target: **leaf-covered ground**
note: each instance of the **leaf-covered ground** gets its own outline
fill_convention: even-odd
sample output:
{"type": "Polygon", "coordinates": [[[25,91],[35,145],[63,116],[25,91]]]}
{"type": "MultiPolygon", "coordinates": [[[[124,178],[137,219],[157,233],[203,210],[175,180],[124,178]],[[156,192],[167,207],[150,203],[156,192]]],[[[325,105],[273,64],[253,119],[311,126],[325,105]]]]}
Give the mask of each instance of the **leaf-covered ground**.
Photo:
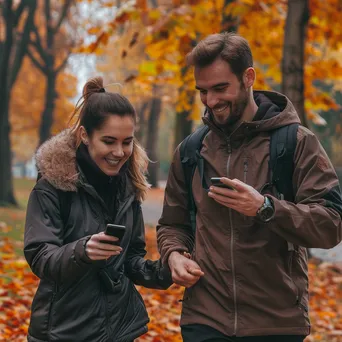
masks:
{"type": "MultiPolygon", "coordinates": [[[[23,212],[16,209],[0,209],[0,342],[8,341],[15,342],[25,341],[30,314],[30,305],[39,280],[31,273],[22,255],[22,236],[23,212]]],[[[321,341],[326,342],[342,342],[342,270],[336,265],[325,263],[319,264],[312,261],[309,266],[310,288],[310,313],[312,325],[312,333],[305,342],[321,341]]],[[[149,332],[137,340],[141,342],[145,341],[158,342],[181,341],[179,325],[179,320],[181,305],[179,301],[182,297],[183,289],[174,285],[166,291],[161,291],[139,288],[144,299],[150,316],[149,332]]],[[[149,256],[154,259],[159,257],[156,246],[155,231],[153,227],[146,227],[146,234],[149,256]]]]}
{"type": "MultiPolygon", "coordinates": [[[[16,255],[15,250],[21,244],[2,237],[0,247],[0,341],[11,341],[20,342],[25,340],[30,313],[30,304],[38,283],[37,278],[30,272],[24,259],[16,255]]],[[[331,264],[320,264],[310,263],[310,271],[311,317],[313,328],[312,334],[306,341],[314,341],[337,342],[342,340],[342,275],[340,269],[331,264]]],[[[154,342],[161,341],[181,341],[178,324],[181,306],[178,300],[182,298],[183,290],[177,286],[173,286],[166,291],[159,291],[140,288],[142,294],[146,303],[151,320],[149,327],[149,332],[137,340],[154,342]]],[[[155,245],[155,235],[153,229],[147,228],[147,236],[150,252],[153,257],[158,257],[155,245]]],[[[3,222],[1,226],[3,230],[5,226],[3,222]]]]}

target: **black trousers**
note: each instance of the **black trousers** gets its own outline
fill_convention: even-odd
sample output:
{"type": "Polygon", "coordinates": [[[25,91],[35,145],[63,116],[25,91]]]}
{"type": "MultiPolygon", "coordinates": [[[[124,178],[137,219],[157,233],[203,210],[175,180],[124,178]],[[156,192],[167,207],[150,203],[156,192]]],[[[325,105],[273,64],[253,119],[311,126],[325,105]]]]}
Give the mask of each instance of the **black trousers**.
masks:
{"type": "Polygon", "coordinates": [[[181,327],[182,338],[184,342],[303,342],[305,337],[306,336],[294,335],[281,335],[259,336],[237,337],[229,337],[210,327],[205,325],[192,324],[190,325],[185,325],[181,327]]]}

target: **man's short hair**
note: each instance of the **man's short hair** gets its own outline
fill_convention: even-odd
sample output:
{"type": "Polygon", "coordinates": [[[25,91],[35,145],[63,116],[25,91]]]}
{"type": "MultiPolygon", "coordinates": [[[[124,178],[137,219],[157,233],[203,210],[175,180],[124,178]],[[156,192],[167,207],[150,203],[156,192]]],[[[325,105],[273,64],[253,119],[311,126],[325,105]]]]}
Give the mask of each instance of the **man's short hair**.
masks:
{"type": "Polygon", "coordinates": [[[226,61],[229,64],[232,71],[238,78],[241,82],[244,71],[248,68],[253,66],[253,59],[250,47],[246,39],[235,33],[229,32],[223,32],[225,33],[213,34],[200,41],[187,56],[186,59],[188,65],[192,65],[196,67],[204,67],[209,65],[219,57],[226,61]]]}

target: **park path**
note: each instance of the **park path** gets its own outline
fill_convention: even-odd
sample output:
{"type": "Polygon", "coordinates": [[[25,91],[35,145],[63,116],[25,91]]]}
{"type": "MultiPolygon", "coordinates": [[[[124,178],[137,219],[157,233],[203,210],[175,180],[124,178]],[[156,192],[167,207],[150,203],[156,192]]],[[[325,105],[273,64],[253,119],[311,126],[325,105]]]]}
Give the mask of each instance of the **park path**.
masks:
{"type": "MultiPolygon", "coordinates": [[[[161,181],[160,188],[151,190],[142,206],[144,216],[145,224],[155,227],[161,215],[162,211],[163,198],[165,183],[161,181]]],[[[342,242],[339,245],[329,250],[317,249],[311,249],[312,255],[317,258],[329,262],[335,262],[342,263],[342,242]]]]}

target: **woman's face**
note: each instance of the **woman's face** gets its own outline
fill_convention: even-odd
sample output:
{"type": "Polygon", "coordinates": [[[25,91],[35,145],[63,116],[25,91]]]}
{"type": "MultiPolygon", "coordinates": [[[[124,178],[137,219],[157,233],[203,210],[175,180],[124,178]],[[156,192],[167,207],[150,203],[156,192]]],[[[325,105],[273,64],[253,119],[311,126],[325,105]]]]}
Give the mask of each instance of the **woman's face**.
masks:
{"type": "Polygon", "coordinates": [[[98,129],[94,130],[91,136],[88,136],[83,126],[81,126],[81,139],[87,146],[90,155],[100,169],[108,176],[114,176],[118,174],[121,168],[131,155],[133,150],[133,141],[135,125],[132,117],[128,115],[124,116],[114,115],[109,115],[102,126],[98,129]]]}

